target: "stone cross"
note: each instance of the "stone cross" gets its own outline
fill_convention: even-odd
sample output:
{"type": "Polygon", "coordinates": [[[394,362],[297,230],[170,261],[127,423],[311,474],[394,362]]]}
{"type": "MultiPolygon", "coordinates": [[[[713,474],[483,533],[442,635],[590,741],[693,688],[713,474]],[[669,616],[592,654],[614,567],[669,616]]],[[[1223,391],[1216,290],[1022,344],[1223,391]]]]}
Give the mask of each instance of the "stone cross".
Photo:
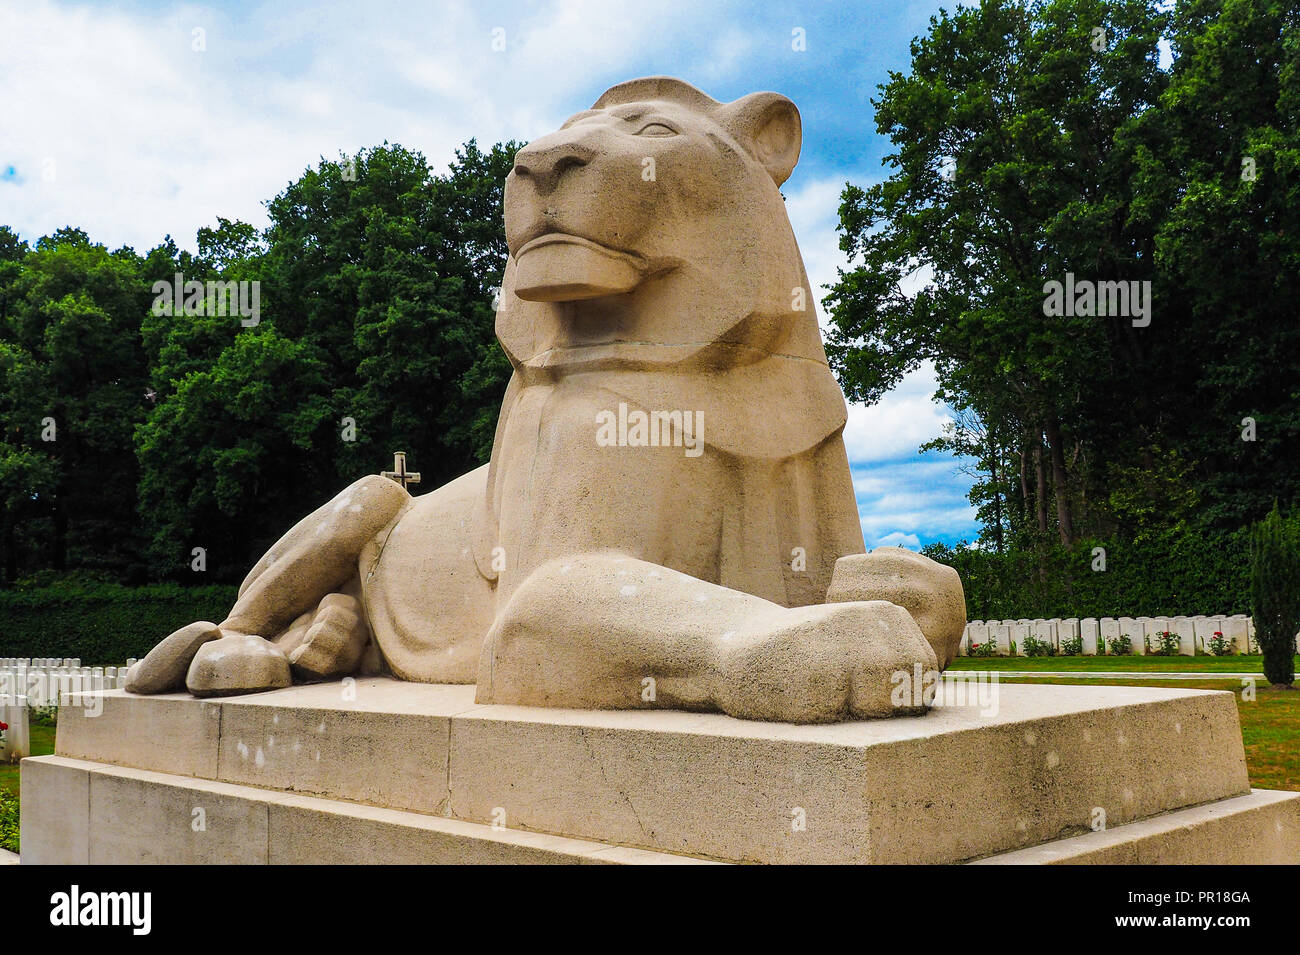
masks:
{"type": "Polygon", "coordinates": [[[404,451],[395,451],[394,457],[393,471],[383,471],[380,476],[390,479],[398,483],[405,489],[408,484],[418,484],[421,480],[420,472],[406,472],[406,456],[404,451]]]}

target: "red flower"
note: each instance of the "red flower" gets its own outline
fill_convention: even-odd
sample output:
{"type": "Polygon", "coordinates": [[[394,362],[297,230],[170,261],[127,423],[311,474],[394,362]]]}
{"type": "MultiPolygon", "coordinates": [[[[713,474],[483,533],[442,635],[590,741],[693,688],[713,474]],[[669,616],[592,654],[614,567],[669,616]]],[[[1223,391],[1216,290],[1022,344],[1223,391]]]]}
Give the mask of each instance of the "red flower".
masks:
{"type": "Polygon", "coordinates": [[[0,721],[0,731],[4,731],[9,728],[8,724],[0,721]]]}

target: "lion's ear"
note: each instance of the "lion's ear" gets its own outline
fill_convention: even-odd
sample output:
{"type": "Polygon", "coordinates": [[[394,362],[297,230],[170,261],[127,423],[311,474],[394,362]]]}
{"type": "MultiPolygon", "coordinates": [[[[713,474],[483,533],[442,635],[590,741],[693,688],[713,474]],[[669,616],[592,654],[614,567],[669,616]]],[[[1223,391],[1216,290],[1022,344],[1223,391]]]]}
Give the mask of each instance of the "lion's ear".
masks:
{"type": "Polygon", "coordinates": [[[777,186],[781,186],[790,175],[799,158],[802,135],[800,114],[794,104],[787,97],[771,92],[759,92],[744,97],[724,106],[725,125],[749,150],[754,157],[767,169],[777,186]]]}

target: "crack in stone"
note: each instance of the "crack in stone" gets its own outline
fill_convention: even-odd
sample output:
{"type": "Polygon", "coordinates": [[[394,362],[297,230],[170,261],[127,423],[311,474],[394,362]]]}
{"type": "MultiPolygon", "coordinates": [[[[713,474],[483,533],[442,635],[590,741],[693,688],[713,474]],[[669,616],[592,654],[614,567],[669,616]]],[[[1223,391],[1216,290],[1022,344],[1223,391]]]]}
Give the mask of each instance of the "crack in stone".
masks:
{"type": "Polygon", "coordinates": [[[650,846],[651,835],[647,832],[639,814],[627,793],[621,789],[612,785],[606,773],[603,763],[596,755],[591,743],[586,727],[579,727],[580,737],[584,744],[589,756],[595,764],[605,785],[609,788],[619,793],[632,813],[643,838],[647,840],[646,845],[650,846]]]}

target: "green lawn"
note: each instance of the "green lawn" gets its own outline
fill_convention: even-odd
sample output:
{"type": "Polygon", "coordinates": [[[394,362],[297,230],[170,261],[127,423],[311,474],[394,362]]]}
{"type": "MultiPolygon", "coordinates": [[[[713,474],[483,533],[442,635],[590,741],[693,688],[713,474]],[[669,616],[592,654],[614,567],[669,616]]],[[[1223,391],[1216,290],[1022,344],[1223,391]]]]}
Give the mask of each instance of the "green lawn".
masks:
{"type": "MultiPolygon", "coordinates": [[[[56,727],[51,726],[31,724],[30,728],[32,752],[32,756],[51,755],[54,751],[56,727]]],[[[19,795],[19,764],[0,764],[0,792],[9,792],[15,796],[19,795]]]]}
{"type": "MultiPolygon", "coordinates": [[[[1079,656],[1061,657],[957,657],[949,668],[953,670],[1088,671],[1117,671],[1232,672],[1262,673],[1262,655],[1237,655],[1221,657],[1199,656],[1079,656]]],[[[1296,657],[1297,669],[1300,673],[1300,657],[1296,657]]]]}
{"type": "MultiPolygon", "coordinates": [[[[1183,689],[1207,689],[1233,691],[1237,704],[1251,785],[1256,788],[1300,791],[1300,690],[1274,690],[1262,682],[1255,686],[1255,700],[1242,700],[1242,685],[1238,679],[1210,679],[1201,680],[1106,680],[1107,685],[1162,686],[1183,689]]],[[[1030,683],[1049,684],[1055,682],[1050,678],[1007,678],[1006,683],[1030,683]]]]}
{"type": "MultiPolygon", "coordinates": [[[[19,776],[20,764],[0,764],[0,848],[15,852],[19,851],[18,827],[19,813],[19,776]]],[[[30,727],[32,755],[36,756],[53,754],[54,750],[56,727],[33,723],[30,727]]]]}

